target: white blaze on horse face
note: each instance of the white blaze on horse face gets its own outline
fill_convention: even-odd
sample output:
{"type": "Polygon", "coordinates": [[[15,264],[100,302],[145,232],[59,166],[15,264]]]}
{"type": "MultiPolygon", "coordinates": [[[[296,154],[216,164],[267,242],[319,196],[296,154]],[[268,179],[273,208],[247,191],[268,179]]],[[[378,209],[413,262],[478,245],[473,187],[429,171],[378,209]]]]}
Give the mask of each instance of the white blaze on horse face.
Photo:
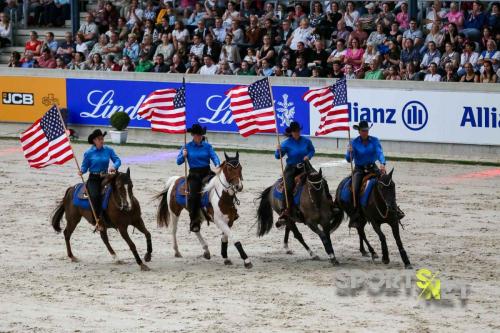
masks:
{"type": "Polygon", "coordinates": [[[130,186],[129,184],[125,184],[124,186],[126,194],[125,197],[126,203],[129,211],[130,210],[132,209],[132,198],[131,193],[130,186]]]}

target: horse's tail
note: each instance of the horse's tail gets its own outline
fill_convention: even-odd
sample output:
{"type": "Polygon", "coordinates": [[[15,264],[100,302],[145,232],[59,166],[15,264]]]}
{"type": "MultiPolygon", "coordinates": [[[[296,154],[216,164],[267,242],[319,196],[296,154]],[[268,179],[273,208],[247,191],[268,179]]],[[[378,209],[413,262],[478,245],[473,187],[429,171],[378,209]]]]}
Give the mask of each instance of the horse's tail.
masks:
{"type": "Polygon", "coordinates": [[[72,188],[70,186],[66,191],[64,196],[62,200],[58,203],[58,205],[52,213],[51,222],[53,229],[59,234],[62,230],[60,224],[62,218],[65,212],[65,201],[68,196],[69,192],[72,188]]]}
{"type": "Polygon", "coordinates": [[[170,189],[173,185],[178,177],[170,177],[167,181],[165,190],[164,190],[154,197],[156,200],[160,200],[157,213],[157,222],[159,227],[168,227],[169,219],[168,193],[170,189]]]}
{"type": "Polygon", "coordinates": [[[273,186],[270,186],[263,191],[256,200],[260,200],[259,206],[257,212],[258,228],[257,233],[259,237],[263,236],[268,233],[271,229],[273,224],[273,212],[270,195],[273,186]]]}

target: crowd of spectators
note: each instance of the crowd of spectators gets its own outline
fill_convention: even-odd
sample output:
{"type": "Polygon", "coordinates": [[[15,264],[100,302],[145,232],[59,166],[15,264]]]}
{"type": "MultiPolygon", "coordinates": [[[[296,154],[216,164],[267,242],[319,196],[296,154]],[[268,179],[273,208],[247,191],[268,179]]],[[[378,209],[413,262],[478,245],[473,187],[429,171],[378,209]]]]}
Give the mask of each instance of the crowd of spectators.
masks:
{"type": "MultiPolygon", "coordinates": [[[[406,1],[383,2],[319,1],[273,1],[181,0],[174,6],[172,2],[125,0],[113,3],[99,0],[95,10],[88,13],[77,34],[66,33],[64,41],[56,41],[52,32],[47,32],[42,41],[34,30],[26,44],[24,56],[14,51],[9,67],[34,67],[76,70],[121,71],[169,73],[310,77],[385,80],[404,80],[480,82],[489,83],[500,82],[500,53],[498,46],[500,39],[500,3],[479,1],[458,3],[454,2],[429,1],[429,7],[419,14],[420,20],[410,19],[406,1]]],[[[57,18],[66,13],[64,0],[39,0],[37,7],[33,5],[33,24],[48,26],[58,25],[57,18]]],[[[0,47],[8,43],[6,31],[10,29],[7,10],[0,17],[0,47]]]]}

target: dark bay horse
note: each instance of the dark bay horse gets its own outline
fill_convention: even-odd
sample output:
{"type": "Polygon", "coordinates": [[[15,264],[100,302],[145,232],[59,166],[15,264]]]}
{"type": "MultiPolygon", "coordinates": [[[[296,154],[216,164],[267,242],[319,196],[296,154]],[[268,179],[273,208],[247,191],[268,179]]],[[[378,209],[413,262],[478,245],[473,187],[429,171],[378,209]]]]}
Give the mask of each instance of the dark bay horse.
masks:
{"type": "MultiPolygon", "coordinates": [[[[137,263],[144,272],[150,269],[143,263],[136,249],[136,247],[129,235],[127,229],[129,225],[133,226],[145,235],[147,243],[147,252],[144,258],[146,262],[150,262],[152,251],[151,234],[146,228],[141,216],[141,209],[138,201],[134,196],[132,191],[133,185],[130,175],[130,171],[128,168],[126,173],[119,172],[107,175],[103,181],[103,186],[109,184],[112,189],[111,195],[108,206],[105,212],[113,228],[116,228],[127,243],[134,256],[137,263]]],[[[76,207],[73,203],[73,197],[75,195],[75,185],[67,189],[64,197],[54,211],[52,218],[52,226],[56,232],[61,232],[60,222],[64,214],[67,222],[64,233],[68,257],[73,261],[78,261],[71,251],[70,237],[83,216],[91,224],[95,224],[91,211],[76,207]]],[[[109,242],[106,229],[99,233],[110,254],[117,260],[117,257],[109,242]]]]}
{"type": "MultiPolygon", "coordinates": [[[[207,193],[208,197],[208,208],[199,215],[205,217],[207,221],[214,222],[222,232],[221,243],[221,253],[225,265],[231,265],[232,263],[227,254],[228,243],[230,239],[234,244],[244,262],[245,268],[251,268],[252,264],[244,250],[242,244],[231,229],[235,220],[238,219],[237,209],[235,203],[237,202],[236,193],[243,191],[243,184],[242,167],[239,160],[239,153],[237,152],[235,157],[230,157],[224,153],[225,157],[225,161],[221,164],[219,169],[213,178],[204,186],[203,193],[207,193]]],[[[178,220],[181,213],[187,207],[184,205],[180,205],[176,198],[180,181],[184,181],[184,177],[173,176],[168,179],[164,190],[155,197],[160,201],[157,213],[158,227],[171,226],[173,241],[173,245],[175,257],[181,257],[176,236],[178,220]]],[[[197,237],[202,246],[204,251],[203,255],[205,259],[210,259],[211,257],[208,245],[202,236],[200,232],[195,232],[197,237]]]]}
{"type": "MultiPolygon", "coordinates": [[[[309,162],[305,162],[306,177],[300,197],[299,205],[296,209],[302,217],[298,218],[292,214],[290,218],[294,221],[288,224],[285,233],[286,241],[288,232],[292,231],[301,244],[306,248],[313,259],[317,259],[317,256],[309,248],[303,239],[295,223],[300,222],[305,224],[320,237],[326,251],[332,264],[336,265],[338,262],[335,256],[330,234],[338,228],[343,218],[343,214],[340,209],[336,214],[332,202],[328,197],[328,188],[326,180],[322,177],[322,170],[317,171],[313,169],[309,162]]],[[[258,236],[262,236],[268,233],[271,229],[273,225],[273,211],[277,213],[282,212],[282,201],[278,199],[274,196],[274,189],[277,183],[265,189],[258,198],[260,202],[257,212],[258,228],[258,236]]]]}
{"type": "MultiPolygon", "coordinates": [[[[371,223],[381,242],[382,250],[382,263],[387,264],[390,262],[386,238],[381,229],[381,225],[386,223],[390,226],[403,262],[408,270],[412,267],[402,243],[399,230],[400,220],[398,216],[398,207],[396,201],[396,188],[395,183],[392,178],[394,169],[388,174],[383,174],[378,177],[369,195],[366,205],[361,207],[364,219],[360,222],[360,227],[357,228],[360,242],[360,250],[364,257],[367,255],[362,242],[366,243],[373,259],[378,257],[374,250],[367,240],[364,228],[367,222],[371,223]]],[[[354,208],[351,202],[347,203],[341,200],[341,193],[343,185],[350,177],[346,177],[339,185],[336,192],[336,201],[338,205],[346,214],[350,216],[354,210],[354,208]]]]}

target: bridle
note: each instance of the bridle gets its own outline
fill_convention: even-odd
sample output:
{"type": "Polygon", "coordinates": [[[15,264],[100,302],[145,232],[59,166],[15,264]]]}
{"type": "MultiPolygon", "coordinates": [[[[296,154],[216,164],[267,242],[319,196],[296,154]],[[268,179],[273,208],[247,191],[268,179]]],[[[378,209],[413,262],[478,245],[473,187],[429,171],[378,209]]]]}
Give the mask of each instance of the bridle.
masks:
{"type": "MultiPolygon", "coordinates": [[[[124,201],[122,196],[116,188],[116,177],[114,183],[111,183],[107,186],[112,186],[113,190],[112,191],[110,200],[118,207],[119,211],[126,211],[124,210],[128,207],[123,204],[124,201]],[[116,199],[116,195],[118,195],[120,201],[119,205],[116,199]]],[[[130,209],[131,211],[133,204],[133,196],[131,198],[130,209]]],[[[119,177],[119,175],[115,176],[118,177],[119,177]]],[[[125,201],[126,203],[126,198],[125,201]]]]}
{"type": "MultiPolygon", "coordinates": [[[[378,186],[377,187],[377,192],[379,196],[382,200],[383,201],[385,206],[386,206],[385,212],[383,215],[378,205],[377,201],[376,199],[374,204],[377,211],[381,218],[385,220],[386,219],[388,218],[390,207],[389,205],[382,194],[381,194],[379,189],[378,186]]],[[[378,185],[379,184],[385,187],[389,187],[393,182],[392,179],[389,179],[389,181],[387,184],[381,181],[382,180],[377,180],[378,183],[376,184],[378,185]]]]}
{"type": "Polygon", "coordinates": [[[316,205],[316,203],[313,196],[312,195],[311,191],[311,187],[317,192],[321,190],[322,190],[324,183],[324,179],[321,177],[319,180],[315,181],[310,180],[307,176],[307,183],[311,185],[311,186],[308,187],[308,193],[312,203],[315,205],[316,205]]]}
{"type": "MultiPolygon", "coordinates": [[[[240,205],[240,202],[236,195],[237,191],[236,186],[231,182],[237,177],[241,179],[243,178],[239,176],[236,176],[232,178],[226,180],[227,184],[226,185],[220,176],[220,173],[217,173],[217,178],[224,189],[232,198],[233,196],[233,201],[236,205],[240,205]]],[[[232,168],[235,169],[241,166],[239,160],[234,160],[236,161],[226,161],[225,165],[227,165],[232,168]]],[[[214,187],[215,192],[219,199],[221,199],[221,197],[216,188],[214,187]]]]}

